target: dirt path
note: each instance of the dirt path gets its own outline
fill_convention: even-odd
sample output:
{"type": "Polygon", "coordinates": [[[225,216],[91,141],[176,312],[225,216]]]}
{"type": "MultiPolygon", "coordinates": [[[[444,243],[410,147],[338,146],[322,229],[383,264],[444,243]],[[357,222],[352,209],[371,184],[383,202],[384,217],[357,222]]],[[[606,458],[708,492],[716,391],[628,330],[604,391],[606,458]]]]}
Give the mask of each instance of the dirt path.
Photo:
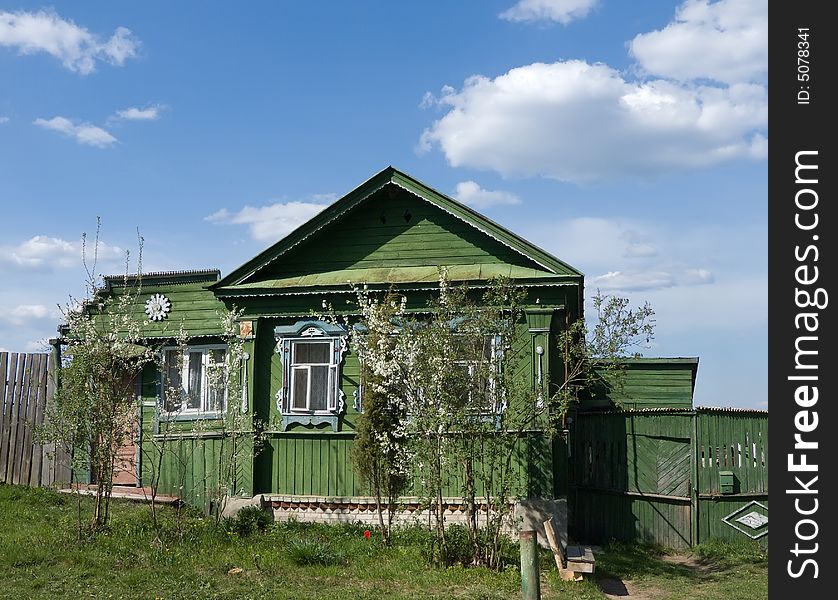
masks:
{"type": "Polygon", "coordinates": [[[645,588],[641,590],[636,587],[631,580],[622,580],[615,578],[605,578],[597,581],[597,584],[602,592],[609,598],[619,600],[629,598],[635,600],[655,600],[661,596],[662,591],[655,588],[645,588]]]}
{"type": "MultiPolygon", "coordinates": [[[[602,592],[610,599],[619,600],[629,599],[634,600],[658,600],[663,597],[666,591],[658,586],[646,585],[640,588],[630,580],[622,580],[618,578],[603,578],[597,580],[597,584],[602,592]]],[[[712,565],[698,561],[694,555],[668,555],[660,558],[666,562],[684,567],[700,574],[706,574],[715,569],[712,565]]]]}

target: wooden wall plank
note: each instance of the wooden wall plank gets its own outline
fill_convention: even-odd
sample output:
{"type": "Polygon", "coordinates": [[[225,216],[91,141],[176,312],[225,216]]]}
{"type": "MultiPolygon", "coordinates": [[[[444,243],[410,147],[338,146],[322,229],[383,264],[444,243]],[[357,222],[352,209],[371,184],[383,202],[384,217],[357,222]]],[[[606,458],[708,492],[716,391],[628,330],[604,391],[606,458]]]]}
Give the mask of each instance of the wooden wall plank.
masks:
{"type": "Polygon", "coordinates": [[[6,403],[7,375],[7,371],[9,356],[9,352],[0,352],[0,444],[2,443],[3,437],[4,426],[6,419],[6,403]]]}
{"type": "Polygon", "coordinates": [[[28,480],[28,471],[25,471],[25,454],[28,449],[25,443],[28,426],[28,418],[30,406],[29,400],[30,392],[32,386],[34,373],[35,363],[37,359],[37,355],[28,353],[25,357],[25,367],[23,373],[23,379],[19,401],[18,418],[17,438],[15,442],[15,454],[14,458],[15,464],[13,476],[13,483],[19,485],[28,480]]]}
{"type": "Polygon", "coordinates": [[[15,428],[14,425],[16,407],[15,400],[18,377],[18,362],[21,355],[17,353],[10,353],[10,358],[7,373],[7,380],[3,425],[3,429],[0,433],[0,482],[5,483],[11,483],[9,464],[10,465],[9,453],[12,440],[12,432],[15,428]]]}
{"type": "Polygon", "coordinates": [[[41,359],[42,361],[41,376],[38,381],[37,392],[35,400],[35,409],[32,422],[34,430],[32,453],[32,460],[29,485],[34,487],[41,485],[43,464],[43,448],[42,444],[38,443],[39,437],[38,431],[43,424],[47,395],[49,372],[49,355],[44,354],[41,359]]]}
{"type": "Polygon", "coordinates": [[[18,483],[15,479],[15,473],[19,474],[19,466],[18,459],[21,410],[21,397],[23,393],[27,363],[26,359],[27,355],[21,354],[18,360],[12,410],[12,416],[10,424],[10,431],[6,480],[9,483],[18,483]]]}
{"type": "Polygon", "coordinates": [[[20,483],[25,486],[30,484],[31,471],[33,454],[35,450],[33,443],[35,416],[39,399],[39,391],[44,371],[45,354],[34,354],[29,375],[30,383],[28,391],[27,408],[24,423],[24,434],[22,439],[20,483]]]}

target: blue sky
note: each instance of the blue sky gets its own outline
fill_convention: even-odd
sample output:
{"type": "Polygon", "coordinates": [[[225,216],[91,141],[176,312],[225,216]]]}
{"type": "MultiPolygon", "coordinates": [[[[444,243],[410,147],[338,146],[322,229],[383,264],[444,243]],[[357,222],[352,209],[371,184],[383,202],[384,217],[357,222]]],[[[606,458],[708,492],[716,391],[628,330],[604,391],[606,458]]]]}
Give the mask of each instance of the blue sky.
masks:
{"type": "Polygon", "coordinates": [[[657,340],[645,355],[700,356],[696,403],[767,408],[767,1],[500,0],[483,2],[404,2],[195,4],[86,2],[0,3],[0,349],[33,350],[54,333],[60,304],[84,291],[79,239],[102,219],[101,271],[121,273],[124,249],[136,250],[137,228],[144,238],[144,271],[219,267],[225,274],[382,168],[390,164],[465,202],[582,270],[588,287],[651,303],[657,314],[657,340]]]}

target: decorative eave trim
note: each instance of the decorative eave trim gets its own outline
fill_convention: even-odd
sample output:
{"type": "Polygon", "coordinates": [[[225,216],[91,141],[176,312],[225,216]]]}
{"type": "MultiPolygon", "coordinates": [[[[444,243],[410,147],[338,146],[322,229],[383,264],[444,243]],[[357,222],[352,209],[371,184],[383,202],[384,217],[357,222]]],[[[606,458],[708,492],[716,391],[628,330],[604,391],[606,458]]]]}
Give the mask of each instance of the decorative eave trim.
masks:
{"type": "MultiPolygon", "coordinates": [[[[294,296],[340,294],[354,294],[355,290],[343,286],[339,288],[314,288],[310,289],[290,288],[257,288],[252,291],[221,289],[215,291],[215,295],[219,298],[257,297],[294,296]]],[[[431,287],[412,284],[404,285],[382,283],[378,284],[366,284],[369,290],[374,292],[395,289],[401,291],[434,291],[439,289],[438,285],[431,287]]],[[[523,281],[516,283],[521,287],[527,288],[532,287],[571,287],[579,285],[577,281],[558,281],[538,283],[531,283],[523,281]]],[[[469,289],[488,289],[492,286],[487,283],[477,283],[469,281],[468,285],[469,289]]],[[[360,285],[364,285],[364,282],[356,282],[360,285]]]]}
{"type": "Polygon", "coordinates": [[[180,285],[194,283],[214,284],[220,280],[221,271],[217,269],[198,270],[165,271],[144,273],[137,275],[113,275],[103,276],[104,285],[102,291],[108,291],[115,287],[135,286],[140,283],[149,287],[163,285],[180,285]]]}

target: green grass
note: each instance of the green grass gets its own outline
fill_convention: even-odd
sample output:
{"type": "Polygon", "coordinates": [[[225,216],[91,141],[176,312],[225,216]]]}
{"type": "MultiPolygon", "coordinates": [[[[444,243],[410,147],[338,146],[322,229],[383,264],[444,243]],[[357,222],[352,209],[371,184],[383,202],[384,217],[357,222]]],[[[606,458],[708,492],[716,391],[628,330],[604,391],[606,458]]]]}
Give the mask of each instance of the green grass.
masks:
{"type": "MultiPolygon", "coordinates": [[[[469,567],[431,568],[427,564],[428,533],[416,528],[397,531],[392,547],[384,548],[376,538],[365,539],[363,525],[326,526],[288,523],[238,528],[233,520],[218,524],[193,512],[178,521],[172,508],[160,509],[163,526],[160,542],[156,542],[148,506],[115,501],[110,531],[78,543],[75,534],[75,497],[50,491],[0,485],[0,598],[48,598],[81,597],[112,598],[323,598],[347,599],[402,598],[512,599],[520,597],[520,576],[516,565],[510,564],[500,573],[469,567]]],[[[671,565],[650,549],[633,546],[614,547],[598,557],[597,574],[627,576],[648,587],[669,589],[673,594],[661,598],[710,598],[749,599],[764,598],[768,593],[744,595],[748,585],[759,591],[768,587],[764,558],[750,554],[747,548],[704,547],[696,557],[717,569],[696,576],[688,568],[671,565]]],[[[593,581],[571,583],[559,581],[548,552],[542,555],[543,598],[605,599],[593,581]]],[[[85,499],[83,509],[89,512],[89,500],[85,499]]]]}

